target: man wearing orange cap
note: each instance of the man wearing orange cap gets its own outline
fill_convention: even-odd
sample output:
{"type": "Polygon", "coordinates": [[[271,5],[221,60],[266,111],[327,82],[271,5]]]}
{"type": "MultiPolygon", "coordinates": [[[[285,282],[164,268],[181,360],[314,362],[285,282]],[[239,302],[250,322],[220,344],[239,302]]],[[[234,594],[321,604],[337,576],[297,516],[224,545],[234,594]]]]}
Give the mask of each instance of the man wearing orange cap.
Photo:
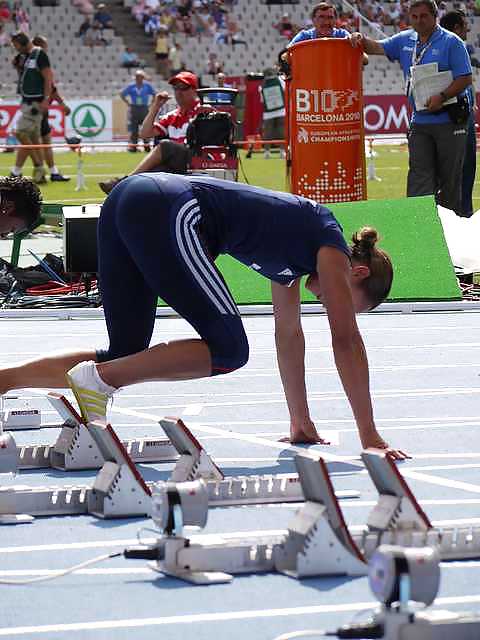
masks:
{"type": "MultiPolygon", "coordinates": [[[[187,127],[190,122],[200,111],[206,109],[201,104],[197,94],[198,82],[196,75],[188,71],[182,71],[169,79],[169,84],[173,87],[176,101],[178,106],[165,114],[157,117],[159,111],[171,97],[165,90],[156,94],[139,131],[139,136],[144,139],[154,136],[162,138],[159,143],[138,165],[129,175],[153,171],[164,171],[176,173],[185,173],[187,169],[189,160],[189,153],[185,143],[187,127]]],[[[98,185],[105,193],[109,193],[122,178],[115,178],[107,182],[102,182],[98,185]]]]}

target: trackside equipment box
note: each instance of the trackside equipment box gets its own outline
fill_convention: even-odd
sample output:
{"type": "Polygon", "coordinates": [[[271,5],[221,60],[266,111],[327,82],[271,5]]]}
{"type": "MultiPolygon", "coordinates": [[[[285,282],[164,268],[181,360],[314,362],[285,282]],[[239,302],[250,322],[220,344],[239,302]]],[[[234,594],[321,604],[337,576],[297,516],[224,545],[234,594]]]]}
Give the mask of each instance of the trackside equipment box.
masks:
{"type": "Polygon", "coordinates": [[[91,273],[97,273],[97,226],[101,208],[101,204],[93,204],[91,205],[63,207],[63,257],[66,272],[91,273]]]}

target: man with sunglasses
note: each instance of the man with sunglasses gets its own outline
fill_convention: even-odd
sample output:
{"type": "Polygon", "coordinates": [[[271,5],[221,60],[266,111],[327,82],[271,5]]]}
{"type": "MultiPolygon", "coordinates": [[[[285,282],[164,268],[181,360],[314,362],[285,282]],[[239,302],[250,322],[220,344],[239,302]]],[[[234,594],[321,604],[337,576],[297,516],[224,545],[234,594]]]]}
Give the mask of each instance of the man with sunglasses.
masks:
{"type": "MultiPolygon", "coordinates": [[[[171,97],[166,90],[156,94],[139,131],[139,136],[144,139],[155,136],[161,138],[159,143],[137,166],[130,175],[152,171],[164,171],[176,173],[186,173],[189,160],[189,153],[185,143],[187,128],[191,120],[201,111],[207,108],[202,106],[197,94],[198,82],[196,75],[188,71],[182,71],[170,78],[169,84],[173,86],[177,107],[163,115],[156,117],[159,111],[171,97]]],[[[115,178],[106,182],[99,182],[100,187],[107,195],[122,178],[115,178]]]]}
{"type": "Polygon", "coordinates": [[[0,177],[0,237],[4,237],[11,233],[16,233],[24,231],[34,227],[36,222],[40,215],[41,209],[41,194],[39,188],[34,184],[32,180],[22,177],[0,177]]]}

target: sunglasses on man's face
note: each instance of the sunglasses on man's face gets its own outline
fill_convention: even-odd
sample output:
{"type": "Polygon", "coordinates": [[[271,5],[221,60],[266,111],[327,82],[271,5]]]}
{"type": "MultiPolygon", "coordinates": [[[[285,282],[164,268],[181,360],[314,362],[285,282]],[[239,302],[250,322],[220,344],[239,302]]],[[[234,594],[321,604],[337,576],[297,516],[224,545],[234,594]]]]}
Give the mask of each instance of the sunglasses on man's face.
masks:
{"type": "Polygon", "coordinates": [[[180,84],[175,84],[177,85],[173,85],[174,92],[175,91],[185,91],[191,89],[190,85],[180,84]]]}

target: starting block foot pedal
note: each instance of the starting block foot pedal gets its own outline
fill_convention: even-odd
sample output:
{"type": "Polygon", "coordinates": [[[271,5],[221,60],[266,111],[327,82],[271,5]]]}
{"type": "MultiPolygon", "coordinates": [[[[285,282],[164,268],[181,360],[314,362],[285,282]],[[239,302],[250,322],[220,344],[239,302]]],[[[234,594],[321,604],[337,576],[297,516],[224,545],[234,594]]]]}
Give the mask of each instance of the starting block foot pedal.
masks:
{"type": "Polygon", "coordinates": [[[177,451],[180,457],[170,478],[170,481],[177,482],[183,482],[201,478],[205,480],[224,480],[224,474],[222,472],[181,419],[175,418],[165,418],[160,420],[160,424],[170,441],[177,451]]]}

